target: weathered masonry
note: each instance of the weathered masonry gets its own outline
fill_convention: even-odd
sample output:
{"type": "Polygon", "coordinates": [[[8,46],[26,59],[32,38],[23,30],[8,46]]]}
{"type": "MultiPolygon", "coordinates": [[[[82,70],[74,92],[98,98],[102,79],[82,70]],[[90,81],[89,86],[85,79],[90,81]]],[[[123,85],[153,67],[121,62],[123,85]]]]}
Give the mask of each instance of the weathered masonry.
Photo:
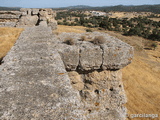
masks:
{"type": "Polygon", "coordinates": [[[20,11],[0,11],[0,26],[3,27],[19,27],[36,26],[49,26],[53,29],[56,29],[57,27],[57,21],[55,20],[56,14],[56,12],[51,9],[37,9],[33,8],[35,9],[25,8],[21,8],[20,11]]]}
{"type": "Polygon", "coordinates": [[[126,109],[124,106],[126,99],[122,81],[121,80],[122,76],[121,69],[131,63],[133,55],[133,48],[127,44],[115,38],[111,37],[106,34],[98,33],[99,32],[90,33],[90,38],[99,35],[103,35],[105,38],[105,43],[97,45],[87,41],[79,41],[81,34],[72,33],[70,35],[74,36],[75,44],[71,45],[64,43],[64,38],[70,34],[63,33],[58,36],[52,34],[52,30],[51,27],[43,26],[36,26],[34,27],[27,27],[10,51],[3,60],[3,63],[0,67],[0,119],[3,120],[72,120],[124,120],[126,116],[126,109]]]}
{"type": "Polygon", "coordinates": [[[23,8],[20,12],[4,12],[0,13],[0,26],[24,27],[25,29],[13,47],[3,60],[2,65],[0,65],[0,119],[3,120],[67,120],[125,120],[126,114],[126,109],[123,105],[127,102],[123,86],[121,69],[131,63],[133,56],[133,47],[132,47],[125,43],[104,33],[95,32],[87,34],[87,37],[92,39],[97,36],[103,36],[105,39],[105,43],[97,45],[90,41],[80,41],[81,37],[85,34],[65,33],[57,35],[52,34],[52,30],[57,28],[57,23],[55,20],[56,13],[50,9],[27,9],[23,8]],[[72,46],[63,41],[68,36],[72,37],[75,43],[72,46]]]}

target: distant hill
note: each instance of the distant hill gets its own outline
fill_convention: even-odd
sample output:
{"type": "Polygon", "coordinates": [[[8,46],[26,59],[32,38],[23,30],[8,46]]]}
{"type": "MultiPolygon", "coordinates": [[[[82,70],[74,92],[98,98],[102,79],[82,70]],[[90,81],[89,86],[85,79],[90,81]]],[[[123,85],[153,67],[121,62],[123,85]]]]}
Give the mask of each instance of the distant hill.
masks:
{"type": "Polygon", "coordinates": [[[0,5],[0,11],[19,11],[20,9],[20,7],[1,7],[0,5]]]}
{"type": "Polygon", "coordinates": [[[99,10],[107,12],[112,11],[128,12],[151,12],[160,14],[160,4],[156,5],[146,5],[132,6],[133,5],[129,6],[120,5],[116,6],[108,6],[96,7],[86,6],[84,5],[72,6],[60,8],[55,8],[57,9],[61,9],[76,10],[99,10]]]}
{"type": "Polygon", "coordinates": [[[127,6],[119,5],[117,6],[110,7],[106,7],[96,8],[99,9],[103,9],[107,11],[115,11],[130,12],[147,12],[160,13],[160,5],[147,5],[133,6],[127,6]]]}
{"type": "MultiPolygon", "coordinates": [[[[56,8],[52,8],[55,10],[62,10],[66,9],[71,10],[98,10],[107,12],[112,11],[128,12],[151,12],[155,13],[160,14],[160,4],[156,4],[158,5],[145,5],[131,6],[133,5],[127,6],[122,5],[114,6],[106,6],[98,7],[94,7],[83,5],[72,6],[66,7],[56,8]]],[[[20,8],[21,7],[1,7],[0,5],[0,11],[4,10],[9,11],[16,11],[18,10],[19,12],[20,8]]]]}
{"type": "Polygon", "coordinates": [[[84,9],[93,8],[91,6],[81,5],[78,5],[74,6],[70,6],[66,7],[54,8],[51,9],[55,10],[67,10],[65,9],[70,10],[80,10],[84,9]]]}
{"type": "Polygon", "coordinates": [[[76,6],[72,6],[66,7],[69,9],[83,9],[92,8],[90,6],[82,5],[78,5],[76,6]]]}

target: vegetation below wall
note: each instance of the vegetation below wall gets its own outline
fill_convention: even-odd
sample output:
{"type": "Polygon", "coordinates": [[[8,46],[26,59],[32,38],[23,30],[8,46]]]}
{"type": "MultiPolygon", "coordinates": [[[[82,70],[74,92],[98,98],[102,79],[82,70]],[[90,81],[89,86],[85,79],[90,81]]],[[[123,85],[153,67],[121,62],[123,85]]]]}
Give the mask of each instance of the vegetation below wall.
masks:
{"type": "MultiPolygon", "coordinates": [[[[71,11],[67,11],[69,12],[61,12],[57,13],[56,21],[57,19],[59,25],[78,26],[82,26],[90,28],[98,28],[101,30],[103,29],[111,31],[116,31],[120,32],[125,35],[128,36],[136,35],[141,37],[156,41],[160,41],[160,28],[159,30],[160,24],[160,20],[159,22],[148,19],[153,16],[154,15],[152,15],[148,17],[140,17],[142,16],[131,18],[132,19],[125,18],[121,19],[117,18],[111,18],[103,16],[88,16],[84,14],[81,12],[74,13],[71,11]]],[[[156,17],[158,17],[157,15],[156,17]]]]}

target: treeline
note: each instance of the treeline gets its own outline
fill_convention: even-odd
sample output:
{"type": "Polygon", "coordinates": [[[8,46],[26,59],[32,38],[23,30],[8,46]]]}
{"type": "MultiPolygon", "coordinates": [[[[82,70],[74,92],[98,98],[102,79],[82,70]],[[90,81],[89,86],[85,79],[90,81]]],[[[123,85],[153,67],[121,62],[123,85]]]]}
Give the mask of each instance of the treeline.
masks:
{"type": "Polygon", "coordinates": [[[96,16],[88,17],[85,15],[81,13],[77,14],[78,13],[66,12],[60,12],[62,13],[58,13],[56,19],[58,20],[58,24],[62,25],[75,26],[82,26],[90,28],[94,28],[103,29],[111,31],[116,31],[120,32],[125,35],[129,36],[136,35],[145,38],[150,39],[156,41],[160,41],[160,22],[158,22],[151,20],[146,17],[137,17],[129,19],[127,18],[120,19],[116,18],[112,18],[101,16],[96,16]]]}
{"type": "Polygon", "coordinates": [[[152,12],[158,14],[160,14],[160,5],[148,5],[134,6],[129,6],[117,5],[119,6],[107,7],[101,7],[96,9],[98,10],[102,10],[107,12],[112,11],[128,12],[152,12]]]}
{"type": "Polygon", "coordinates": [[[58,9],[62,10],[66,9],[71,10],[97,10],[107,12],[113,11],[128,12],[152,12],[158,14],[160,14],[160,4],[156,5],[147,5],[131,6],[123,6],[125,5],[111,6],[97,7],[83,6],[84,5],[78,6],[74,6],[61,8],[57,8],[54,10],[58,10],[58,9]]]}
{"type": "Polygon", "coordinates": [[[20,7],[0,7],[0,11],[20,11],[20,7]]]}

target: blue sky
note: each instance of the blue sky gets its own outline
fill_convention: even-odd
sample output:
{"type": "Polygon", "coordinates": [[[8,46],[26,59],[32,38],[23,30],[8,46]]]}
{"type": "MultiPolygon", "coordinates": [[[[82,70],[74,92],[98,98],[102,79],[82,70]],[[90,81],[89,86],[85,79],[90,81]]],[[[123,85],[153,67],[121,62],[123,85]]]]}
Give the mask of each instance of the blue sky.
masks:
{"type": "Polygon", "coordinates": [[[160,4],[160,0],[0,0],[0,6],[13,7],[22,7],[33,8],[50,7],[63,7],[77,5],[81,5],[98,6],[103,6],[120,5],[135,5],[152,4],[160,4]]]}

